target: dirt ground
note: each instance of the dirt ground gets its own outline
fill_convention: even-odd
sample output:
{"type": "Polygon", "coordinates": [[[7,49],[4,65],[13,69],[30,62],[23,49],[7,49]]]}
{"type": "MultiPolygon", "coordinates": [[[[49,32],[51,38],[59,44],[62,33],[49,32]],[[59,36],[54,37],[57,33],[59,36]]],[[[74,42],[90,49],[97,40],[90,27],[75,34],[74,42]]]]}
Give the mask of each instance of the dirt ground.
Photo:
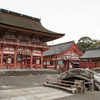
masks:
{"type": "MultiPolygon", "coordinates": [[[[43,75],[30,75],[16,76],[0,76],[0,90],[6,90],[10,89],[8,90],[12,89],[27,88],[40,86],[43,86],[43,82],[47,81],[46,80],[47,75],[49,77],[56,77],[60,74],[45,74],[43,75]]],[[[70,96],[62,98],[56,99],[59,100],[100,100],[100,91],[95,91],[91,92],[87,92],[84,94],[77,94],[70,96]]]]}
{"type": "Polygon", "coordinates": [[[47,76],[52,77],[57,77],[57,74],[46,74],[42,75],[29,75],[15,76],[0,76],[0,90],[14,89],[17,88],[25,88],[32,87],[43,86],[43,82],[47,81],[46,80],[46,78],[47,76]]]}
{"type": "Polygon", "coordinates": [[[89,91],[84,94],[77,94],[70,96],[62,98],[56,99],[54,100],[100,100],[100,91],[96,91],[90,92],[89,91]]]}

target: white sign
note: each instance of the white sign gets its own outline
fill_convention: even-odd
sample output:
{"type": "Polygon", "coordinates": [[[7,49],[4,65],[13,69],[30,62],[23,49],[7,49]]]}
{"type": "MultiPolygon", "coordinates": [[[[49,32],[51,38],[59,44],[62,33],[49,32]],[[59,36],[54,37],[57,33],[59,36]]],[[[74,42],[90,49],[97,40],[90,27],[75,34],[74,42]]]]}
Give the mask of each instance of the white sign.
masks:
{"type": "Polygon", "coordinates": [[[33,55],[41,56],[41,54],[39,54],[33,53],[33,55]]]}
{"type": "Polygon", "coordinates": [[[14,52],[9,51],[5,51],[2,53],[14,54],[14,52]]]}

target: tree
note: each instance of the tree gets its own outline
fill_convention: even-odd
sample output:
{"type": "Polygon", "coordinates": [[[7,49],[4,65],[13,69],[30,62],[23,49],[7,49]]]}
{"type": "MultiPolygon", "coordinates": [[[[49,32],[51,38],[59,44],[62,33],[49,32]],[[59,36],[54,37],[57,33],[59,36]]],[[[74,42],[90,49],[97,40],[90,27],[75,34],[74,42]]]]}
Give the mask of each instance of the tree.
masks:
{"type": "Polygon", "coordinates": [[[96,43],[95,47],[100,47],[100,40],[97,42],[96,43]]]}
{"type": "Polygon", "coordinates": [[[100,41],[96,39],[94,39],[93,38],[92,43],[89,48],[93,48],[98,46],[100,43],[100,41]]]}
{"type": "Polygon", "coordinates": [[[47,43],[45,42],[46,43],[42,43],[42,45],[46,45],[47,47],[47,43]]]}
{"type": "Polygon", "coordinates": [[[79,39],[77,44],[76,44],[79,50],[84,53],[86,50],[86,49],[90,48],[90,46],[92,43],[92,39],[88,37],[83,37],[79,39]]]}
{"type": "Polygon", "coordinates": [[[83,37],[79,39],[78,42],[79,43],[91,43],[92,41],[92,39],[88,37],[83,37]]]}

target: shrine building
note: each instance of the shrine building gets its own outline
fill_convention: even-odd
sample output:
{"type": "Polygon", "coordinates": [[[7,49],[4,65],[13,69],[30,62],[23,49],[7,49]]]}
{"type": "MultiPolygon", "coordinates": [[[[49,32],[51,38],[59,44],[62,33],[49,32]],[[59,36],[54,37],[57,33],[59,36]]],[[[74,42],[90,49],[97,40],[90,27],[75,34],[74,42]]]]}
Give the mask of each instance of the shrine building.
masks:
{"type": "Polygon", "coordinates": [[[45,44],[46,42],[54,40],[60,38],[64,36],[64,34],[60,33],[53,32],[48,30],[42,26],[41,22],[39,21],[42,21],[38,18],[33,17],[18,13],[3,9],[0,9],[0,69],[9,69],[24,68],[28,68],[32,69],[33,68],[43,68],[43,54],[45,51],[51,49],[46,45],[45,44]]]}
{"type": "Polygon", "coordinates": [[[100,67],[100,47],[95,47],[97,48],[91,48],[87,49],[85,53],[83,53],[85,54],[81,56],[80,59],[87,60],[88,61],[87,66],[87,68],[92,69],[90,68],[95,68],[100,67]]]}
{"type": "Polygon", "coordinates": [[[50,47],[51,49],[44,52],[44,67],[51,68],[56,68],[54,67],[58,66],[68,69],[74,67],[72,68],[77,67],[78,67],[79,61],[79,57],[83,55],[83,53],[78,50],[77,46],[76,46],[74,41],[70,41],[68,42],[63,43],[55,45],[54,45],[50,47]]]}
{"type": "Polygon", "coordinates": [[[99,66],[100,66],[99,60],[100,62],[100,56],[99,51],[100,53],[100,48],[92,48],[87,50],[85,54],[82,53],[77,47],[74,41],[70,41],[68,42],[67,42],[51,46],[50,47],[51,49],[44,52],[44,55],[43,60],[44,60],[43,64],[44,68],[58,68],[62,70],[63,71],[64,71],[74,68],[88,68],[90,69],[95,68],[99,66]]]}

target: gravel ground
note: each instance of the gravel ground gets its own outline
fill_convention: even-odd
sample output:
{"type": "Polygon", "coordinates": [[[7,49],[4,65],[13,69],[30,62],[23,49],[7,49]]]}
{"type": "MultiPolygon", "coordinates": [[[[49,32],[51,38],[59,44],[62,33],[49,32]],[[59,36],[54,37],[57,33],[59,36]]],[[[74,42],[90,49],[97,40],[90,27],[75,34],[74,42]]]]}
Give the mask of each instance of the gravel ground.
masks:
{"type": "MultiPolygon", "coordinates": [[[[45,82],[47,76],[56,77],[59,75],[57,74],[46,74],[42,75],[34,75],[20,76],[0,76],[0,90],[16,89],[21,88],[27,88],[32,87],[43,86],[43,82],[45,82]]],[[[77,94],[70,96],[62,98],[56,99],[57,100],[100,100],[100,91],[95,91],[91,92],[87,92],[84,94],[77,94]]]]}
{"type": "Polygon", "coordinates": [[[0,76],[0,90],[4,90],[18,88],[27,88],[32,87],[43,86],[43,82],[47,81],[46,80],[46,77],[49,76],[53,77],[57,77],[57,74],[46,74],[42,75],[32,75],[18,76],[0,76]]]}
{"type": "Polygon", "coordinates": [[[77,94],[70,96],[62,98],[56,99],[54,100],[100,100],[100,91],[95,91],[91,92],[89,91],[84,94],[77,94]]]}

